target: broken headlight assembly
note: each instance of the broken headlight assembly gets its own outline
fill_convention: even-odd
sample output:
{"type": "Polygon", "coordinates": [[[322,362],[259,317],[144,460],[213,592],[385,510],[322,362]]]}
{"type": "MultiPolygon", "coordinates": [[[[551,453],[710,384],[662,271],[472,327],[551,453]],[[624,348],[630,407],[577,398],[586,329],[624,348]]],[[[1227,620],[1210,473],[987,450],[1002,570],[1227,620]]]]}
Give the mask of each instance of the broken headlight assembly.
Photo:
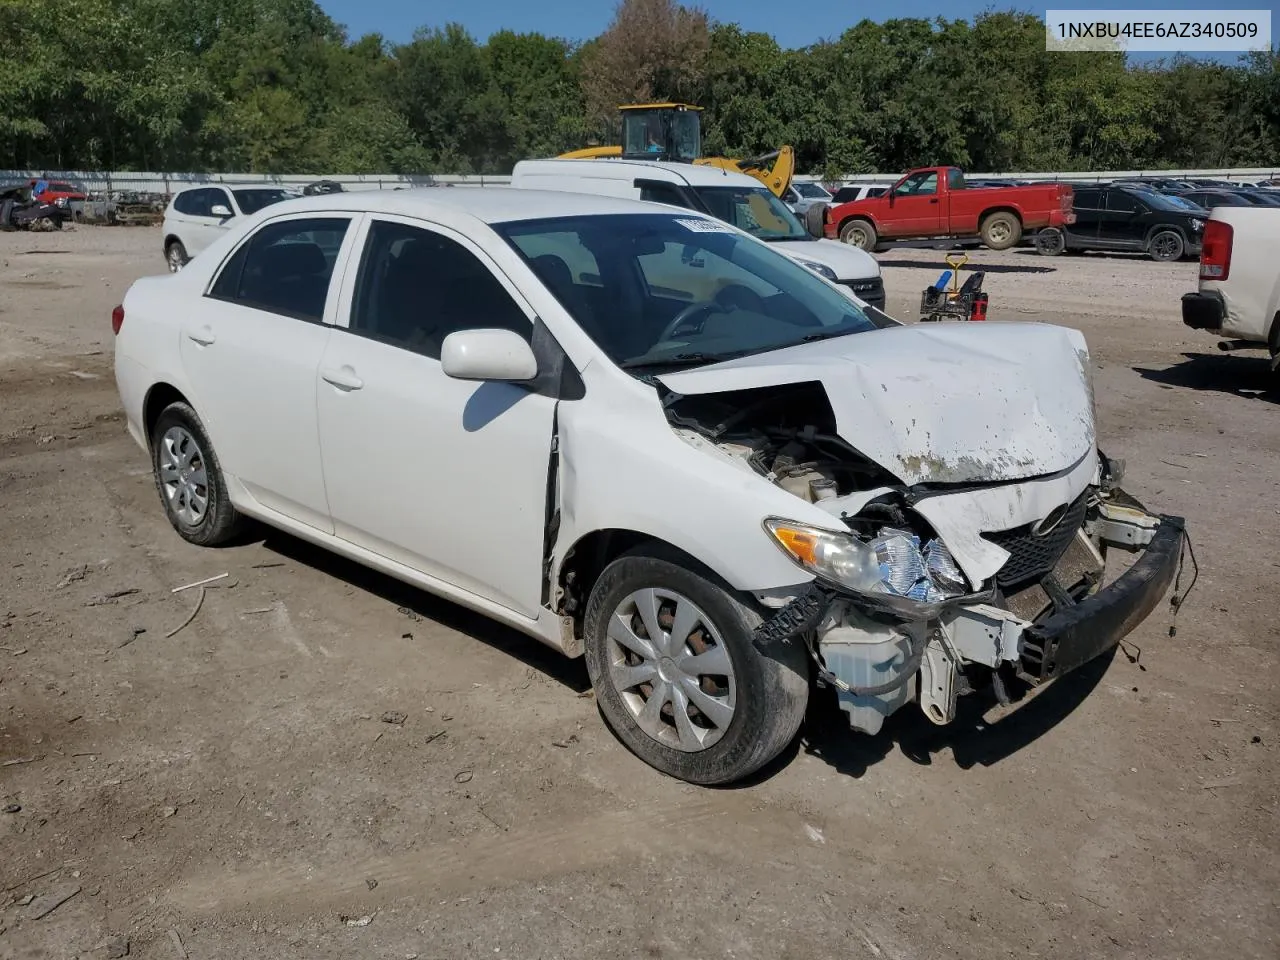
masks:
{"type": "Polygon", "coordinates": [[[862,539],[851,533],[832,531],[778,518],[769,518],[764,522],[765,529],[782,550],[795,562],[823,582],[844,592],[856,594],[878,606],[913,617],[932,615],[931,607],[972,595],[967,581],[944,544],[937,538],[925,540],[912,531],[894,526],[882,526],[874,537],[862,539]]]}

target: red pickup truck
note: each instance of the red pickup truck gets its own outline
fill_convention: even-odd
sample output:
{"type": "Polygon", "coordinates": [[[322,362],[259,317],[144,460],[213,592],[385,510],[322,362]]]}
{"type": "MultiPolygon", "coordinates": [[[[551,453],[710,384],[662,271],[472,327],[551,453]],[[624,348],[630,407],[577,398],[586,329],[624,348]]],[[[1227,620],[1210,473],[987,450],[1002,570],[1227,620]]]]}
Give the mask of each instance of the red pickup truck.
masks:
{"type": "Polygon", "coordinates": [[[987,247],[1000,251],[1016,245],[1025,232],[1074,223],[1072,187],[1055,183],[1004,187],[966,188],[961,169],[943,166],[912,170],[901,178],[885,195],[832,206],[827,210],[824,231],[827,238],[838,239],[871,251],[880,240],[979,236],[987,247]]]}

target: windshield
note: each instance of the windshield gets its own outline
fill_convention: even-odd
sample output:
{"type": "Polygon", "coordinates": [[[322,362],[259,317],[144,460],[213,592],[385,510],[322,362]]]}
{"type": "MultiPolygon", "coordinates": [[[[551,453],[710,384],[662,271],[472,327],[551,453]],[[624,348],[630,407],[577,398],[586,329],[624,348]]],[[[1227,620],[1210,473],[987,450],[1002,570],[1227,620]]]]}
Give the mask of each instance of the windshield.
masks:
{"type": "Polygon", "coordinates": [[[812,240],[794,213],[775,195],[765,187],[717,187],[693,187],[712,215],[765,241],[784,240],[812,240]]]}
{"type": "Polygon", "coordinates": [[[805,268],[721,224],[693,215],[656,213],[570,217],[499,224],[494,227],[523,258],[579,325],[615,364],[634,370],[704,364],[830,337],[863,332],[877,327],[856,304],[805,268]]]}
{"type": "Polygon", "coordinates": [[[825,200],[830,198],[830,194],[818,184],[811,182],[807,182],[793,181],[792,186],[799,195],[804,198],[825,200]]]}
{"type": "Polygon", "coordinates": [[[285,191],[278,189],[260,188],[256,189],[237,189],[233,191],[238,205],[243,213],[247,215],[253,214],[270,205],[288,199],[288,195],[285,191]]]}

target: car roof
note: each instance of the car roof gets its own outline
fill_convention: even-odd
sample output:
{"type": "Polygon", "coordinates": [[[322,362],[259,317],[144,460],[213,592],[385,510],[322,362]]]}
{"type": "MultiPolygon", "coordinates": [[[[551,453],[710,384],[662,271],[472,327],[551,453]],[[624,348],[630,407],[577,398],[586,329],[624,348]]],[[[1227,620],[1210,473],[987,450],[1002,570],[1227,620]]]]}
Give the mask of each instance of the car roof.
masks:
{"type": "Polygon", "coordinates": [[[634,200],[597,195],[495,186],[446,188],[427,187],[404,190],[370,190],[312,196],[283,201],[270,207],[273,216],[294,212],[323,211],[345,211],[427,216],[444,211],[465,214],[487,224],[570,216],[630,213],[642,214],[655,212],[654,205],[634,200]]]}
{"type": "Polygon", "coordinates": [[[627,180],[638,178],[659,179],[675,183],[685,183],[691,186],[721,186],[764,187],[763,183],[748,175],[711,166],[671,162],[605,158],[587,159],[555,159],[520,161],[515,168],[512,175],[518,180],[521,174],[541,174],[582,175],[600,179],[627,180]]]}

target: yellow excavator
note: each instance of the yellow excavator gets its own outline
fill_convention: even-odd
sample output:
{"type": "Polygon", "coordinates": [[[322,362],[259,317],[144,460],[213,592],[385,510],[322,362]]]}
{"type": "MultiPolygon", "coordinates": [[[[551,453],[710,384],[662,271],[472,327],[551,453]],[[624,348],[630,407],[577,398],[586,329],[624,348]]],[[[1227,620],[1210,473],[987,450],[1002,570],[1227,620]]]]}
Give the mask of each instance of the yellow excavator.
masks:
{"type": "Polygon", "coordinates": [[[761,181],[775,195],[782,197],[790,184],[795,167],[794,149],[786,145],[766,155],[742,160],[701,156],[700,106],[672,103],[620,105],[622,136],[622,145],[590,147],[561,154],[564,159],[610,158],[680,162],[712,166],[749,175],[761,181]]]}

